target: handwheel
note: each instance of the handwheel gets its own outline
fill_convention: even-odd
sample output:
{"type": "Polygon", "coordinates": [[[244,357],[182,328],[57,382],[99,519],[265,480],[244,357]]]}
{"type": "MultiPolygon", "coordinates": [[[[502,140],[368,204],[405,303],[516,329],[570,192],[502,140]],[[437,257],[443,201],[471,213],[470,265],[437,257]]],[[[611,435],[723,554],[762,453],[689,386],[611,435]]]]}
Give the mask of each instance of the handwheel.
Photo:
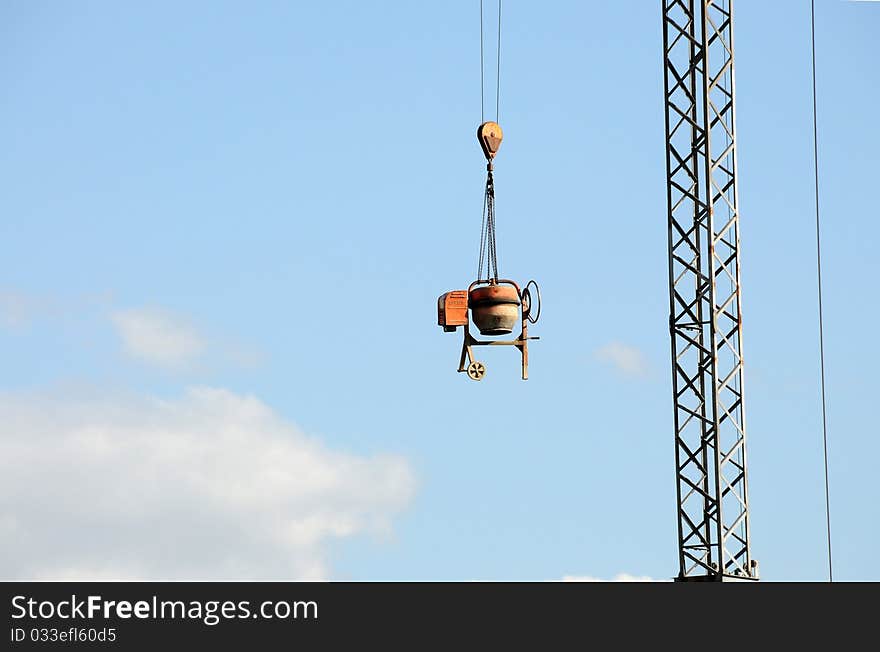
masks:
{"type": "Polygon", "coordinates": [[[523,315],[529,321],[534,324],[538,321],[541,311],[541,299],[539,287],[534,280],[530,280],[521,293],[523,315]]]}
{"type": "Polygon", "coordinates": [[[482,379],[485,375],[486,369],[485,365],[481,362],[477,361],[472,361],[467,369],[467,373],[469,377],[473,380],[478,381],[482,379]]]}

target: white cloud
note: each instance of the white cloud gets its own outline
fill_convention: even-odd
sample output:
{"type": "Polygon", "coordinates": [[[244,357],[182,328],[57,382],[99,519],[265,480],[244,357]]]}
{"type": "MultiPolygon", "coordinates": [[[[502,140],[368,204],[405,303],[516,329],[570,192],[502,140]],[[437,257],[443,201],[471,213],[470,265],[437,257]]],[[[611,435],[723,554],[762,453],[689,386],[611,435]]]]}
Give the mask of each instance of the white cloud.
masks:
{"type": "Polygon", "coordinates": [[[75,398],[0,393],[0,579],[142,578],[147,579],[325,579],[329,576],[328,543],[362,534],[389,535],[393,517],[409,503],[415,491],[414,474],[406,460],[394,455],[359,456],[333,450],[286,421],[259,400],[220,389],[194,388],[178,399],[134,398],[75,398]]]}
{"type": "Polygon", "coordinates": [[[630,378],[642,378],[647,376],[649,372],[649,365],[645,356],[638,348],[618,341],[613,341],[595,350],[595,356],[598,360],[610,364],[618,374],[630,378]]]}
{"type": "Polygon", "coordinates": [[[124,346],[125,351],[131,356],[146,362],[169,368],[175,368],[187,365],[199,357],[205,349],[205,342],[192,326],[180,317],[163,310],[152,308],[139,308],[114,311],[111,317],[124,346]]]}
{"type": "Polygon", "coordinates": [[[568,575],[563,577],[561,581],[566,582],[655,582],[660,581],[647,576],[638,576],[625,573],[621,573],[616,575],[610,580],[598,578],[590,576],[584,576],[568,575]]]}
{"type": "Polygon", "coordinates": [[[28,324],[41,307],[39,301],[34,297],[19,292],[4,290],[0,292],[0,324],[8,328],[20,328],[28,324]]]}

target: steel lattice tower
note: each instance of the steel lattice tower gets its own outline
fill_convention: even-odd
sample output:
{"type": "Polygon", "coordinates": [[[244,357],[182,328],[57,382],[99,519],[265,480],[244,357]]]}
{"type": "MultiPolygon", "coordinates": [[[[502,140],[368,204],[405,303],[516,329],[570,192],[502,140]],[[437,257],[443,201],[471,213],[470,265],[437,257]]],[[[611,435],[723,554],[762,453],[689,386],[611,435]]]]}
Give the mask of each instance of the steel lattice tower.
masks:
{"type": "Polygon", "coordinates": [[[680,569],[677,580],[702,580],[757,579],[757,564],[750,556],[741,330],[739,227],[736,174],[732,0],[663,0],[671,350],[672,356],[679,553],[680,569]]]}

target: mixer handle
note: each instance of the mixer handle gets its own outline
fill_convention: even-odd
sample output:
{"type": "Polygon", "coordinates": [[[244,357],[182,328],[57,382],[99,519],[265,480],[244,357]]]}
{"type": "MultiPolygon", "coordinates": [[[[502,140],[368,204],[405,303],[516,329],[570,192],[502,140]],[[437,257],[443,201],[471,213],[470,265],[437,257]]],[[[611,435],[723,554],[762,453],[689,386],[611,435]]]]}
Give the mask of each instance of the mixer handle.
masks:
{"type": "Polygon", "coordinates": [[[530,280],[522,290],[521,295],[523,315],[526,319],[533,324],[537,323],[541,312],[541,298],[539,286],[534,280],[530,280]]]}

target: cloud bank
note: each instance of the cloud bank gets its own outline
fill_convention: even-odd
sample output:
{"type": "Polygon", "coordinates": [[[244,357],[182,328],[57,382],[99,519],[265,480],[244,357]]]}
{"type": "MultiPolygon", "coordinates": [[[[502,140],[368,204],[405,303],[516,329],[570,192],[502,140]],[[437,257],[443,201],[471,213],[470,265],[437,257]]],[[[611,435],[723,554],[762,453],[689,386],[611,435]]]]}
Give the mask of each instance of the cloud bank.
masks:
{"type": "Polygon", "coordinates": [[[656,580],[648,576],[638,576],[625,573],[619,573],[609,580],[590,576],[586,576],[568,575],[563,577],[561,581],[566,582],[656,582],[662,580],[656,580]]]}
{"type": "Polygon", "coordinates": [[[0,579],[215,579],[312,580],[329,578],[327,546],[331,541],[363,534],[389,535],[393,517],[406,507],[415,492],[415,475],[405,459],[391,455],[361,456],[335,451],[283,419],[257,399],[220,389],[194,388],[173,401],[154,398],[75,398],[46,395],[0,394],[0,579]]]}
{"type": "Polygon", "coordinates": [[[111,316],[126,353],[132,357],[144,362],[168,368],[176,368],[188,365],[199,357],[205,349],[205,342],[192,326],[180,317],[163,310],[152,308],[136,308],[114,311],[111,316]]]}
{"type": "Polygon", "coordinates": [[[606,344],[595,351],[595,357],[600,361],[608,364],[620,375],[627,378],[643,378],[649,375],[649,365],[645,356],[638,348],[618,341],[613,341],[606,344]]]}

